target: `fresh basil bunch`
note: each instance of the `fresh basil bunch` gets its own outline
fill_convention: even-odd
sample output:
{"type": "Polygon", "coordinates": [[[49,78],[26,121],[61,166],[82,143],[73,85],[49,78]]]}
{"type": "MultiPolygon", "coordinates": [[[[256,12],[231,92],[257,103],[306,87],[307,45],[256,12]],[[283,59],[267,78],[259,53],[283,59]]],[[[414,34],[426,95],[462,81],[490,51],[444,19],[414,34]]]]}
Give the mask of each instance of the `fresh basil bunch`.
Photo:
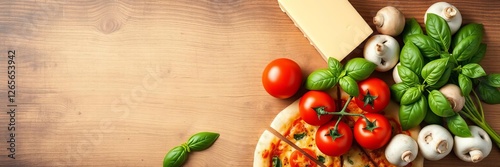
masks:
{"type": "Polygon", "coordinates": [[[320,69],[313,72],[309,75],[306,81],[305,85],[306,89],[311,90],[325,90],[329,89],[333,87],[338,83],[345,92],[351,96],[356,97],[359,95],[359,91],[357,82],[365,79],[369,77],[376,67],[377,65],[363,58],[359,58],[359,57],[351,59],[343,66],[337,59],[330,57],[328,60],[328,69],[320,69]]]}
{"type": "MultiPolygon", "coordinates": [[[[444,19],[437,15],[428,12],[425,27],[426,35],[415,18],[407,20],[402,36],[405,44],[401,50],[400,57],[400,64],[397,69],[402,82],[391,86],[391,92],[393,99],[401,104],[399,114],[399,118],[403,129],[409,129],[418,125],[423,121],[430,123],[441,123],[444,119],[451,132],[455,135],[464,137],[471,136],[470,130],[468,129],[467,124],[460,114],[467,116],[483,114],[482,108],[478,110],[470,96],[471,92],[475,93],[474,88],[476,88],[480,98],[487,103],[500,103],[500,92],[498,89],[500,86],[500,74],[487,75],[483,68],[478,64],[484,57],[487,45],[481,42],[484,35],[484,29],[482,24],[471,23],[461,27],[456,34],[452,36],[448,25],[444,19]],[[438,89],[449,83],[455,84],[460,87],[462,95],[467,99],[466,106],[459,113],[454,112],[449,101],[438,89]]],[[[481,118],[473,118],[484,123],[484,114],[481,118]]]]}
{"type": "Polygon", "coordinates": [[[217,139],[220,135],[218,133],[208,132],[200,132],[196,134],[192,136],[191,136],[187,142],[179,146],[177,146],[173,148],[168,152],[164,158],[163,165],[163,167],[179,167],[183,165],[187,159],[188,155],[191,151],[201,151],[206,149],[210,147],[217,139]]]}

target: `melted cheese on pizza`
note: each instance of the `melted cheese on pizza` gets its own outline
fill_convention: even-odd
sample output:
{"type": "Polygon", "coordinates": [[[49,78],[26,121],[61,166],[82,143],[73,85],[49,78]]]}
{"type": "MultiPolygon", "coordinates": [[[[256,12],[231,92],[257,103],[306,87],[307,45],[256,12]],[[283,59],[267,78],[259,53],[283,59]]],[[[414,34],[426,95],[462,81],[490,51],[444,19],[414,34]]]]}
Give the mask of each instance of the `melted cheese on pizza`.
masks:
{"type": "Polygon", "coordinates": [[[343,155],[342,154],[343,163],[343,167],[375,167],[375,166],[367,155],[355,144],[353,144],[348,152],[343,155]]]}

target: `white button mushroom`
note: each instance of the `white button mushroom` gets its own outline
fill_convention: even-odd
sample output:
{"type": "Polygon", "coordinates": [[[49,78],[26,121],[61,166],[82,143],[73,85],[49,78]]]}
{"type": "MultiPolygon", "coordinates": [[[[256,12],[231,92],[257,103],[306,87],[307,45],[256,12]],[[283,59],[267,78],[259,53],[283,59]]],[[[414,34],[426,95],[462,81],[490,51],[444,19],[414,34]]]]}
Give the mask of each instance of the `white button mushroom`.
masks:
{"type": "Polygon", "coordinates": [[[455,136],[455,140],[454,151],[457,156],[464,161],[477,163],[487,157],[491,151],[492,147],[492,142],[489,136],[484,130],[477,126],[469,126],[472,136],[470,137],[463,137],[455,136]]]}
{"type": "Polygon", "coordinates": [[[364,50],[364,58],[376,64],[377,65],[376,70],[381,72],[385,72],[391,69],[396,65],[399,60],[400,46],[396,39],[388,35],[374,35],[368,39],[365,45],[364,50]]]}
{"type": "Polygon", "coordinates": [[[401,63],[397,63],[395,67],[393,69],[393,79],[395,83],[401,83],[402,81],[402,80],[399,75],[398,71],[398,67],[400,64],[401,63]]]}
{"type": "Polygon", "coordinates": [[[388,161],[393,164],[397,166],[405,166],[411,162],[417,157],[418,151],[418,146],[416,141],[411,137],[407,135],[403,134],[398,134],[396,135],[395,135],[387,146],[385,150],[385,156],[388,161]]]}
{"type": "Polygon", "coordinates": [[[455,112],[457,112],[461,111],[465,103],[465,98],[466,97],[462,96],[460,87],[454,84],[448,84],[439,89],[439,90],[447,99],[450,102],[451,106],[455,112]]]}
{"type": "Polygon", "coordinates": [[[438,15],[446,20],[450,28],[451,32],[451,34],[453,34],[458,31],[462,23],[462,17],[460,11],[454,6],[446,2],[437,2],[430,6],[426,12],[424,18],[424,22],[426,21],[427,17],[427,13],[433,13],[437,15],[438,15]]]}
{"type": "Polygon", "coordinates": [[[378,11],[373,19],[373,23],[375,24],[376,28],[379,33],[392,36],[396,36],[400,34],[403,30],[405,25],[405,17],[402,12],[401,12],[396,8],[392,6],[386,6],[378,11]]]}
{"type": "Polygon", "coordinates": [[[448,155],[451,151],[453,146],[453,138],[449,131],[443,127],[439,125],[428,125],[421,130],[418,136],[418,141],[419,149],[422,154],[426,159],[431,160],[439,160],[443,158],[448,155]]]}

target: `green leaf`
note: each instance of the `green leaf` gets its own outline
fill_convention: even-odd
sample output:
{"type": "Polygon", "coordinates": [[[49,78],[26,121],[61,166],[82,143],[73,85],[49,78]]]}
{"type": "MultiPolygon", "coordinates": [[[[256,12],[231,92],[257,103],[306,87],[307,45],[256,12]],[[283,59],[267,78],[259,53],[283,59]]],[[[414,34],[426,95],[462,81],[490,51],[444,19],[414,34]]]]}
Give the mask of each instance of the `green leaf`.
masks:
{"type": "Polygon", "coordinates": [[[472,23],[471,23],[461,27],[456,33],[453,38],[452,42],[452,46],[457,46],[457,44],[467,37],[474,35],[476,35],[480,37],[480,40],[482,40],[484,33],[484,28],[482,24],[472,23]]]}
{"type": "Polygon", "coordinates": [[[432,112],[441,117],[448,117],[456,114],[454,112],[450,103],[447,99],[440,91],[436,90],[432,90],[429,94],[428,100],[429,106],[432,112]]]}
{"type": "Polygon", "coordinates": [[[478,50],[481,43],[480,37],[476,35],[471,36],[467,37],[457,44],[453,50],[452,54],[457,61],[465,61],[471,58],[478,50]]]}
{"type": "Polygon", "coordinates": [[[402,105],[400,106],[399,117],[400,122],[403,130],[407,130],[412,128],[420,124],[424,119],[427,112],[427,101],[425,97],[426,96],[421,96],[421,97],[417,102],[407,105],[402,105]]]}
{"type": "Polygon", "coordinates": [[[496,73],[494,74],[489,74],[486,78],[487,84],[493,87],[495,87],[499,88],[500,86],[500,73],[496,73]]]}
{"type": "Polygon", "coordinates": [[[476,78],[484,76],[486,76],[486,72],[484,70],[479,64],[475,63],[471,63],[466,65],[461,68],[461,73],[470,78],[476,78]]]}
{"type": "Polygon", "coordinates": [[[442,78],[443,74],[448,66],[447,63],[448,65],[449,58],[439,58],[441,59],[437,59],[430,62],[425,65],[422,70],[421,75],[426,83],[429,85],[434,85],[442,78]]]}
{"type": "Polygon", "coordinates": [[[439,89],[446,84],[447,84],[452,72],[453,67],[449,67],[453,64],[452,63],[448,63],[447,68],[446,66],[445,70],[439,80],[433,85],[428,85],[430,89],[431,90],[435,89],[439,89]]]}
{"type": "Polygon", "coordinates": [[[200,132],[192,136],[188,139],[187,145],[191,150],[198,151],[204,150],[210,147],[217,139],[220,135],[218,133],[208,132],[200,132]]]}
{"type": "Polygon", "coordinates": [[[481,61],[485,56],[487,45],[488,44],[481,43],[479,46],[478,50],[477,51],[468,61],[464,61],[463,65],[464,64],[475,63],[480,63],[481,61]]]}
{"type": "Polygon", "coordinates": [[[177,146],[170,150],[165,156],[163,162],[163,167],[181,167],[185,162],[188,156],[188,153],[183,146],[177,146]]]}
{"type": "Polygon", "coordinates": [[[396,102],[400,102],[402,98],[405,93],[405,92],[411,87],[403,83],[395,83],[397,84],[393,84],[390,88],[391,94],[392,99],[396,101],[396,102]]]}
{"type": "Polygon", "coordinates": [[[421,90],[417,87],[411,87],[405,92],[401,99],[401,105],[405,105],[413,103],[420,99],[420,98],[422,94],[422,90],[421,90]]]}
{"type": "Polygon", "coordinates": [[[407,40],[410,41],[418,47],[422,54],[424,56],[429,58],[436,57],[440,56],[441,52],[441,49],[438,43],[435,42],[432,38],[422,34],[414,34],[407,37],[407,40]]]}
{"type": "Polygon", "coordinates": [[[400,77],[403,82],[404,83],[410,86],[415,86],[420,84],[420,80],[417,74],[416,75],[413,71],[406,67],[401,65],[400,65],[396,68],[398,69],[398,73],[400,77]]]}
{"type": "Polygon", "coordinates": [[[273,156],[272,161],[272,167],[282,167],[282,165],[281,161],[278,156],[273,156]]]}
{"type": "Polygon", "coordinates": [[[331,70],[325,69],[324,69],[315,70],[315,71],[309,75],[306,81],[305,88],[309,90],[326,90],[331,88],[338,83],[337,77],[332,74],[331,70]]]}
{"type": "Polygon", "coordinates": [[[298,140],[296,141],[303,139],[306,135],[305,131],[304,133],[297,134],[293,134],[295,135],[293,136],[295,140],[298,140]]]}
{"type": "Polygon", "coordinates": [[[340,77],[339,83],[342,89],[343,90],[348,94],[351,96],[357,97],[359,95],[359,91],[357,82],[352,78],[349,76],[345,76],[341,78],[340,77]]]}
{"type": "Polygon", "coordinates": [[[462,95],[465,96],[469,95],[472,89],[472,84],[473,86],[472,82],[469,77],[466,76],[462,74],[459,74],[458,80],[462,95]]]}
{"type": "Polygon", "coordinates": [[[325,163],[325,157],[321,155],[320,155],[318,156],[317,157],[319,162],[324,163],[325,163]]]}
{"type": "Polygon", "coordinates": [[[455,115],[448,117],[446,117],[446,120],[448,128],[451,132],[453,134],[460,137],[471,137],[472,135],[468,126],[466,122],[459,114],[455,114],[455,115]]]}
{"type": "Polygon", "coordinates": [[[350,60],[346,63],[345,68],[346,71],[348,76],[357,81],[360,81],[365,79],[368,78],[375,69],[377,65],[363,58],[361,58],[357,57],[350,60]]]}
{"type": "Polygon", "coordinates": [[[481,100],[489,104],[500,104],[500,91],[496,88],[489,85],[481,82],[478,86],[477,88],[478,90],[478,94],[481,100]]]}
{"type": "Polygon", "coordinates": [[[441,17],[437,15],[432,13],[428,13],[425,25],[427,33],[434,41],[441,45],[441,48],[447,53],[449,49],[451,44],[451,31],[446,21],[441,17]]]}
{"type": "Polygon", "coordinates": [[[338,78],[338,77],[343,69],[343,67],[341,63],[336,59],[332,57],[329,57],[328,62],[328,68],[334,77],[338,78]]]}
{"type": "Polygon", "coordinates": [[[418,34],[423,34],[423,31],[419,24],[415,18],[409,18],[411,19],[407,19],[405,25],[403,32],[402,31],[403,40],[406,44],[406,38],[411,35],[418,34]]]}
{"type": "Polygon", "coordinates": [[[444,122],[443,121],[442,117],[440,117],[433,112],[428,110],[424,119],[424,123],[425,122],[429,124],[436,124],[440,125],[444,122]]]}
{"type": "Polygon", "coordinates": [[[400,61],[401,65],[406,67],[410,69],[415,73],[418,74],[420,74],[423,67],[424,61],[424,59],[420,52],[420,51],[413,43],[409,42],[410,43],[406,43],[403,47],[400,54],[400,61]]]}

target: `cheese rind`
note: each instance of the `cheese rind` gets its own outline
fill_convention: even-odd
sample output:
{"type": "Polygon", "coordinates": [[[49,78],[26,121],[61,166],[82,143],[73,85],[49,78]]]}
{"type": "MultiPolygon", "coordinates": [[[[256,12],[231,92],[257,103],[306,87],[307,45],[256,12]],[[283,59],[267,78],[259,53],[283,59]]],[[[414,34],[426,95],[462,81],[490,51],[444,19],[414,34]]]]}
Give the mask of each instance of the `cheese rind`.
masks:
{"type": "Polygon", "coordinates": [[[281,10],[285,12],[292,20],[296,26],[300,29],[313,46],[315,47],[326,61],[329,57],[333,57],[340,61],[344,58],[365,40],[373,31],[356,10],[349,2],[348,0],[278,0],[281,10]]]}

